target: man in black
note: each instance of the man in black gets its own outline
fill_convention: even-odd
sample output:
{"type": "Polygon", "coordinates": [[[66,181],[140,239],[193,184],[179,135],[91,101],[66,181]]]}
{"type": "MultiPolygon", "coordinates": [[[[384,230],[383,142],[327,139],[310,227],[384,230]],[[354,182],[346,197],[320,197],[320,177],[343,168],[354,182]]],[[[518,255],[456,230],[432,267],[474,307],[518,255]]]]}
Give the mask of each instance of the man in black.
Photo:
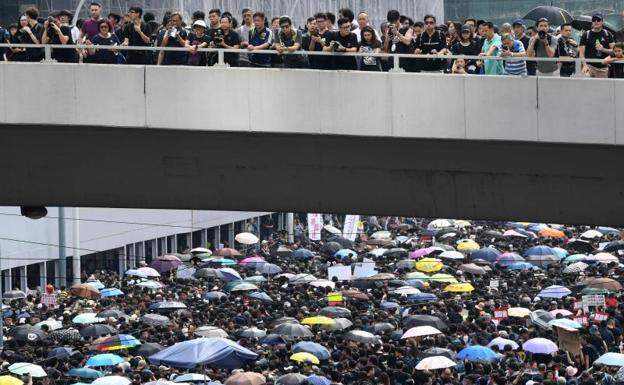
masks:
{"type": "MultiPolygon", "coordinates": [[[[442,32],[436,29],[436,18],[432,15],[426,15],[424,18],[425,28],[420,38],[420,46],[416,51],[416,53],[426,54],[435,56],[445,48],[446,48],[446,39],[442,32]]],[[[422,71],[435,72],[441,72],[444,67],[444,60],[420,59],[420,67],[422,71]]]]}
{"type": "MultiPolygon", "coordinates": [[[[322,51],[328,42],[332,41],[333,39],[334,32],[328,29],[328,24],[327,15],[324,13],[318,13],[314,15],[316,28],[310,26],[310,39],[304,43],[304,49],[308,51],[322,51]]],[[[332,58],[328,56],[315,55],[310,55],[310,62],[311,68],[316,69],[327,70],[332,68],[332,58]]]]}
{"type": "MultiPolygon", "coordinates": [[[[39,14],[38,9],[31,7],[26,10],[25,14],[27,18],[27,25],[18,31],[22,35],[20,40],[25,44],[40,44],[43,33],[43,26],[37,22],[39,14]]],[[[43,52],[41,48],[26,48],[26,61],[33,62],[40,62],[43,58],[43,52]]]]}
{"type": "MultiPolygon", "coordinates": [[[[523,45],[526,52],[530,41],[530,37],[525,34],[526,27],[522,19],[518,19],[513,21],[512,25],[515,35],[515,39],[520,41],[523,45]]],[[[535,76],[536,74],[537,65],[535,61],[527,61],[526,63],[527,71],[528,76],[535,76]]]]}
{"type": "MultiPolygon", "coordinates": [[[[159,34],[157,40],[157,45],[163,47],[186,47],[187,35],[186,30],[182,28],[182,15],[176,11],[170,16],[168,28],[162,30],[159,34]]],[[[158,57],[158,65],[185,65],[187,61],[187,52],[173,51],[168,52],[160,51],[158,57]]]]}
{"type": "MultiPolygon", "coordinates": [[[[323,48],[323,51],[339,53],[355,53],[358,49],[357,37],[351,31],[351,22],[346,18],[342,18],[338,20],[339,32],[333,35],[333,40],[331,40],[327,46],[323,48]]],[[[338,54],[333,56],[333,69],[342,70],[357,70],[357,63],[355,57],[342,56],[338,54]]]]}
{"type": "MultiPolygon", "coordinates": [[[[576,58],[578,54],[578,45],[572,36],[572,27],[570,23],[566,23],[561,26],[561,35],[558,40],[558,46],[557,48],[559,57],[567,57],[576,58]]],[[[560,69],[560,77],[570,77],[575,71],[575,62],[562,62],[560,69]]]]}
{"type": "MultiPolygon", "coordinates": [[[[128,14],[130,21],[124,30],[124,41],[122,45],[127,46],[140,46],[145,47],[150,46],[151,41],[150,38],[151,33],[147,24],[141,21],[141,17],[143,13],[142,7],[130,7],[128,14]]],[[[147,51],[127,51],[127,64],[139,64],[143,65],[148,64],[152,64],[151,57],[151,52],[147,51]]]]}
{"type": "MultiPolygon", "coordinates": [[[[400,13],[396,10],[390,10],[387,14],[387,27],[383,33],[382,41],[383,45],[383,51],[387,53],[395,54],[414,54],[413,35],[413,29],[408,26],[402,26],[400,23],[400,13]]],[[[400,59],[399,66],[407,72],[415,72],[416,70],[415,60],[411,59],[400,59]]],[[[392,58],[387,58],[390,62],[389,68],[394,68],[394,63],[392,58]]]]}
{"type": "MultiPolygon", "coordinates": [[[[319,43],[315,43],[311,40],[313,36],[318,36],[318,29],[315,17],[311,17],[307,19],[306,28],[306,32],[302,36],[302,49],[306,51],[322,51],[322,45],[319,43]]],[[[317,60],[319,56],[309,55],[308,57],[309,67],[313,69],[318,69],[317,60]]]]}
{"type": "MultiPolygon", "coordinates": [[[[228,15],[221,16],[221,26],[219,29],[210,31],[209,35],[211,38],[210,46],[214,48],[235,49],[240,49],[241,40],[239,35],[236,31],[232,30],[232,18],[228,15]]],[[[224,53],[224,61],[232,67],[239,67],[239,53],[224,53]]],[[[209,63],[212,65],[217,64],[216,63],[209,63]]]]}
{"type": "Polygon", "coordinates": [[[605,30],[603,24],[603,17],[601,13],[597,13],[592,16],[592,29],[584,33],[581,37],[579,48],[579,56],[583,61],[582,71],[591,77],[600,78],[608,78],[608,67],[600,63],[586,63],[583,59],[603,59],[610,55],[613,51],[614,41],[612,34],[605,30]]]}
{"type": "MultiPolygon", "coordinates": [[[[44,31],[42,37],[42,44],[65,45],[73,45],[74,43],[71,34],[71,28],[67,25],[62,25],[60,19],[60,14],[57,13],[47,19],[44,23],[44,31]]],[[[68,63],[73,63],[77,62],[76,52],[75,49],[52,49],[52,58],[59,62],[68,63]]]]}

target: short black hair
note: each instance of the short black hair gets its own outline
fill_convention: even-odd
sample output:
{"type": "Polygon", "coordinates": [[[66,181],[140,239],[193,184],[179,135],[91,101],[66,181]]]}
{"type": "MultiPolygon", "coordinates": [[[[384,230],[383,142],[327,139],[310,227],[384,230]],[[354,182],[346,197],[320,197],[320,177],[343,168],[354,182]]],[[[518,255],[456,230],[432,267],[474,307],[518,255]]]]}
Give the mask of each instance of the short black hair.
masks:
{"type": "Polygon", "coordinates": [[[346,18],[351,22],[353,21],[355,17],[354,13],[351,9],[347,8],[343,8],[339,10],[339,14],[343,16],[342,17],[346,18]]]}
{"type": "Polygon", "coordinates": [[[389,10],[387,14],[387,21],[390,23],[394,23],[400,19],[400,12],[397,10],[389,10]]]}
{"type": "Polygon", "coordinates": [[[467,24],[467,22],[472,21],[476,26],[477,20],[473,18],[466,18],[463,23],[463,24],[467,24]]]}
{"type": "Polygon", "coordinates": [[[417,27],[424,28],[424,22],[420,21],[418,21],[414,23],[413,27],[417,27]]]}
{"type": "Polygon", "coordinates": [[[292,25],[292,23],[291,19],[287,16],[283,16],[279,18],[279,22],[280,26],[283,24],[287,23],[288,25],[292,25]]]}
{"type": "Polygon", "coordinates": [[[121,16],[119,14],[111,12],[107,16],[107,18],[111,18],[111,17],[115,19],[117,24],[118,23],[121,21],[121,16]]]}
{"type": "Polygon", "coordinates": [[[550,24],[547,18],[543,17],[539,19],[535,22],[535,24],[536,28],[540,23],[545,22],[548,24],[550,24]]]}
{"type": "Polygon", "coordinates": [[[307,23],[309,23],[316,20],[315,17],[308,17],[307,19],[307,23]]]}
{"type": "Polygon", "coordinates": [[[333,25],[336,21],[336,15],[330,12],[326,12],[327,18],[333,25]]]}
{"type": "Polygon", "coordinates": [[[348,18],[344,17],[339,19],[338,18],[337,25],[340,26],[344,24],[351,24],[351,22],[348,18]]]}
{"type": "Polygon", "coordinates": [[[262,12],[256,12],[253,14],[253,18],[259,17],[263,19],[264,20],[266,20],[266,17],[264,13],[262,12]]]}
{"type": "Polygon", "coordinates": [[[494,24],[492,22],[488,21],[487,21],[483,23],[482,24],[482,25],[490,29],[494,29],[494,24]]]}
{"type": "Polygon", "coordinates": [[[135,6],[133,6],[129,8],[129,12],[134,12],[140,15],[141,17],[143,14],[143,9],[141,7],[135,6]]]}
{"type": "Polygon", "coordinates": [[[155,20],[155,16],[154,14],[150,12],[146,12],[143,16],[143,20],[147,23],[148,23],[155,20]]]}
{"type": "Polygon", "coordinates": [[[196,10],[198,11],[193,12],[192,16],[193,20],[204,20],[205,18],[205,12],[204,12],[200,10],[196,10]]]}
{"type": "Polygon", "coordinates": [[[427,21],[425,20],[432,18],[434,21],[434,23],[437,22],[437,18],[434,15],[430,14],[426,14],[423,19],[423,21],[427,21]]]}
{"type": "Polygon", "coordinates": [[[92,1],[89,5],[89,7],[94,6],[98,6],[99,8],[103,8],[102,7],[101,3],[93,1],[93,3],[92,1]]]}
{"type": "Polygon", "coordinates": [[[564,27],[568,26],[572,27],[571,23],[566,23],[568,22],[564,23],[560,26],[561,31],[564,27]]]}
{"type": "Polygon", "coordinates": [[[224,13],[220,17],[220,19],[224,19],[224,18],[228,20],[232,25],[233,20],[232,16],[224,13]]]}
{"type": "Polygon", "coordinates": [[[219,16],[221,16],[221,10],[217,8],[213,8],[215,9],[211,9],[208,13],[209,15],[215,13],[219,16]]]}
{"type": "Polygon", "coordinates": [[[322,12],[318,12],[320,13],[316,13],[313,17],[316,19],[320,19],[327,20],[327,14],[322,12]]]}

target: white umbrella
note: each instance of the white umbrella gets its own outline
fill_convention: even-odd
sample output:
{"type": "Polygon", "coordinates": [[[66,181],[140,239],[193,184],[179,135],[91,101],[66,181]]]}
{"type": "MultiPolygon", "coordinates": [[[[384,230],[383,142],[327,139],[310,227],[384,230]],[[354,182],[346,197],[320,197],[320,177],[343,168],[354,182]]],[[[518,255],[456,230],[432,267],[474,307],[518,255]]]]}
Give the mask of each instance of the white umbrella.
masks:
{"type": "Polygon", "coordinates": [[[202,337],[211,338],[217,337],[220,338],[227,338],[229,335],[223,329],[213,326],[201,326],[196,329],[195,328],[194,334],[202,337]]]}
{"type": "Polygon", "coordinates": [[[466,220],[456,220],[453,222],[453,226],[457,228],[463,228],[472,226],[471,222],[470,222],[466,220]]]}
{"type": "Polygon", "coordinates": [[[180,375],[174,378],[173,382],[178,383],[199,382],[209,382],[210,378],[204,374],[194,373],[189,373],[181,375],[180,375]]]}
{"type": "Polygon", "coordinates": [[[302,273],[301,274],[297,274],[289,278],[290,283],[297,284],[309,283],[315,281],[317,281],[317,278],[310,274],[302,273]]]}
{"type": "Polygon", "coordinates": [[[26,362],[18,362],[10,365],[8,369],[10,373],[21,375],[25,375],[29,374],[33,377],[45,377],[48,375],[45,371],[41,366],[34,364],[26,362]]]}
{"type": "Polygon", "coordinates": [[[384,240],[390,240],[392,239],[392,235],[391,232],[387,231],[377,231],[370,236],[371,239],[384,240]]]}
{"type": "Polygon", "coordinates": [[[514,351],[515,350],[519,348],[519,344],[512,340],[506,339],[501,337],[497,337],[492,340],[487,346],[489,348],[496,346],[502,351],[505,347],[505,346],[510,345],[514,351]]]}
{"type": "Polygon", "coordinates": [[[240,243],[246,245],[252,245],[258,243],[259,241],[258,237],[251,233],[245,232],[241,233],[240,233],[235,236],[235,240],[240,243]]]}
{"type": "Polygon", "coordinates": [[[91,383],[91,385],[129,385],[131,382],[131,380],[125,377],[113,375],[109,376],[107,376],[98,378],[91,383]]]}
{"type": "Polygon", "coordinates": [[[104,322],[106,318],[103,318],[97,317],[96,313],[83,313],[76,316],[72,319],[72,322],[78,324],[91,324],[95,323],[104,322]]]}
{"type": "Polygon", "coordinates": [[[582,238],[589,239],[600,238],[604,235],[603,234],[596,230],[592,229],[587,231],[586,231],[579,236],[582,238]]]}
{"type": "Polygon", "coordinates": [[[451,259],[460,260],[465,258],[465,255],[457,251],[453,250],[451,251],[445,251],[438,255],[438,258],[443,259],[451,259]]]}
{"type": "Polygon", "coordinates": [[[570,274],[579,273],[585,270],[589,265],[583,262],[579,261],[571,264],[565,268],[564,267],[563,273],[566,274],[570,274]]]}
{"type": "Polygon", "coordinates": [[[436,219],[428,224],[428,229],[439,229],[443,228],[452,227],[452,226],[451,222],[445,219],[436,219]]]}
{"type": "Polygon", "coordinates": [[[52,319],[49,319],[42,321],[34,325],[36,327],[41,328],[41,326],[45,325],[47,326],[49,331],[51,331],[63,328],[63,326],[62,322],[52,319]]]}
{"type": "Polygon", "coordinates": [[[408,295],[417,294],[421,293],[421,291],[414,287],[410,286],[403,286],[396,289],[395,289],[393,293],[399,295],[408,295]]]}
{"type": "Polygon", "coordinates": [[[178,385],[181,383],[174,383],[176,382],[166,380],[161,378],[155,381],[152,381],[144,383],[143,385],[178,385]]]}
{"type": "Polygon", "coordinates": [[[452,367],[458,365],[454,361],[444,356],[433,356],[422,359],[417,365],[416,368],[418,370],[431,370],[442,369],[452,367]]]}
{"type": "Polygon", "coordinates": [[[332,234],[337,235],[342,235],[342,231],[339,229],[331,225],[326,225],[322,228],[332,234]]]}
{"type": "Polygon", "coordinates": [[[375,257],[379,257],[383,256],[383,254],[389,249],[381,248],[377,248],[368,252],[368,254],[371,254],[375,256],[375,257]]]}
{"type": "Polygon", "coordinates": [[[587,260],[590,261],[594,260],[599,262],[602,263],[619,262],[619,259],[615,256],[609,253],[605,252],[602,252],[588,257],[587,260]]]}
{"type": "Polygon", "coordinates": [[[329,280],[323,279],[318,280],[309,282],[310,285],[314,287],[324,287],[335,288],[335,282],[329,280]]]}
{"type": "Polygon", "coordinates": [[[209,249],[201,247],[199,247],[197,248],[191,249],[190,252],[192,254],[207,254],[212,255],[212,251],[209,249]]]}
{"type": "Polygon", "coordinates": [[[442,332],[436,328],[428,325],[418,326],[411,328],[402,335],[401,339],[416,337],[433,335],[442,334],[442,332]]]}

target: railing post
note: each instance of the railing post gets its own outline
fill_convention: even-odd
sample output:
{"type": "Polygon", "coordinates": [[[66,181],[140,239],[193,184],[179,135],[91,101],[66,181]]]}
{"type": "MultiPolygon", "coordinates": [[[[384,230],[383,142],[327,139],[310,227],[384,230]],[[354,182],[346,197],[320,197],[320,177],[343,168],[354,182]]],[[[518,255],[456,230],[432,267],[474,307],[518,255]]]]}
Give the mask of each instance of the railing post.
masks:
{"type": "Polygon", "coordinates": [[[400,67],[400,57],[396,55],[393,55],[393,68],[389,71],[392,72],[405,72],[403,68],[400,67]]]}
{"type": "Polygon", "coordinates": [[[43,62],[48,63],[52,63],[57,61],[51,58],[51,46],[46,44],[45,46],[44,44],[44,58],[43,62]]]}
{"type": "Polygon", "coordinates": [[[228,68],[229,66],[229,64],[225,63],[224,58],[224,53],[223,49],[219,49],[217,53],[218,53],[218,60],[217,64],[214,65],[215,68],[228,68]]]}
{"type": "Polygon", "coordinates": [[[582,70],[581,59],[579,58],[575,58],[575,71],[573,75],[574,76],[578,76],[576,77],[582,76],[582,70]]]}

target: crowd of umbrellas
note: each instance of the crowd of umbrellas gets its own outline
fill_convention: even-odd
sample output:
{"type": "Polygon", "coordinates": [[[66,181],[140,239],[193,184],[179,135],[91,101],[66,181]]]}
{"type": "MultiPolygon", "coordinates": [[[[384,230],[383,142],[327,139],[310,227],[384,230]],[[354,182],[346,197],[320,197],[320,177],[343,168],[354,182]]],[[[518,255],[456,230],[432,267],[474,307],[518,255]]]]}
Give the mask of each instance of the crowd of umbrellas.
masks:
{"type": "Polygon", "coordinates": [[[624,249],[619,230],[607,227],[595,228],[512,222],[502,223],[441,220],[425,221],[412,218],[394,222],[387,231],[368,224],[354,242],[342,236],[339,229],[327,225],[321,241],[290,245],[272,240],[267,252],[261,252],[256,235],[245,233],[236,235],[237,248],[191,250],[188,254],[165,255],[122,276],[103,270],[59,296],[57,306],[44,306],[40,297],[15,290],[3,294],[4,344],[0,385],[21,385],[25,382],[48,384],[139,385],[210,384],[241,385],[419,384],[500,383],[536,383],[607,376],[624,382],[624,355],[620,350],[624,306],[620,300],[623,268],[619,251],[624,249]],[[579,354],[562,351],[557,328],[580,332],[579,354]],[[328,276],[333,268],[347,265],[355,275],[341,282],[328,276]],[[583,296],[604,297],[605,303],[579,308],[578,303],[583,296]],[[358,265],[375,265],[371,275],[357,275],[358,265]]]}

